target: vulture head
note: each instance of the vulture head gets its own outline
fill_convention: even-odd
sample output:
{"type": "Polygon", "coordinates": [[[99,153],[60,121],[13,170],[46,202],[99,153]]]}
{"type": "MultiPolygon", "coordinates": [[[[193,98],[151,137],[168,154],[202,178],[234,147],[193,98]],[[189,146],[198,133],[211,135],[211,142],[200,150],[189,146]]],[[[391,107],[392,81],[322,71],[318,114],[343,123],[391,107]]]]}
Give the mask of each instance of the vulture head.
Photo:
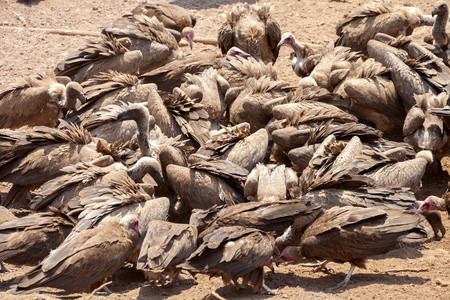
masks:
{"type": "Polygon", "coordinates": [[[266,33],[265,27],[263,23],[254,19],[246,18],[246,22],[241,22],[237,34],[239,39],[243,42],[247,44],[247,48],[250,55],[257,59],[261,59],[261,50],[260,48],[263,42],[266,37],[265,33],[266,33]]]}
{"type": "Polygon", "coordinates": [[[443,211],[447,210],[447,212],[450,212],[450,198],[444,195],[445,199],[434,196],[430,196],[426,198],[420,206],[419,211],[423,212],[430,211],[434,210],[443,211]]]}
{"type": "Polygon", "coordinates": [[[433,6],[432,12],[432,16],[445,16],[445,14],[448,14],[448,6],[446,2],[444,1],[438,1],[435,6],[433,6]]]}
{"type": "Polygon", "coordinates": [[[76,105],[78,99],[83,105],[86,101],[86,98],[83,92],[83,88],[80,83],[72,81],[67,84],[65,88],[65,95],[66,101],[61,106],[68,109],[74,109],[76,105]]]}
{"type": "Polygon", "coordinates": [[[244,51],[235,46],[234,46],[230,48],[227,53],[227,56],[231,56],[233,57],[240,56],[245,58],[250,57],[250,55],[244,51]]]}
{"type": "Polygon", "coordinates": [[[194,31],[192,27],[184,27],[181,33],[182,37],[184,37],[188,42],[191,49],[193,48],[193,43],[194,35],[195,37],[194,31]]]}
{"type": "Polygon", "coordinates": [[[134,215],[127,215],[121,219],[120,224],[125,225],[128,230],[132,230],[136,232],[139,236],[140,238],[139,222],[136,216],[134,215]]]}
{"type": "Polygon", "coordinates": [[[291,261],[297,261],[301,259],[303,257],[300,252],[301,252],[301,247],[289,246],[284,249],[283,250],[279,257],[279,261],[276,263],[279,263],[291,261]]]}
{"type": "Polygon", "coordinates": [[[117,115],[117,121],[134,120],[139,125],[141,124],[146,127],[149,126],[149,130],[153,129],[156,123],[154,117],[149,114],[148,108],[143,105],[135,103],[130,104],[123,106],[123,111],[117,115]]]}
{"type": "Polygon", "coordinates": [[[164,185],[164,180],[162,168],[160,162],[156,159],[152,157],[141,157],[136,164],[127,171],[129,176],[135,181],[141,181],[145,174],[149,174],[154,179],[156,183],[160,186],[164,185]]]}
{"type": "Polygon", "coordinates": [[[288,32],[287,32],[283,34],[280,41],[277,45],[277,47],[281,47],[283,45],[288,45],[292,47],[295,50],[294,46],[295,38],[292,33],[288,32]]]}
{"type": "Polygon", "coordinates": [[[410,144],[418,151],[422,149],[434,151],[439,150],[446,144],[448,139],[447,134],[445,131],[443,120],[436,116],[429,113],[429,109],[434,108],[443,108],[447,102],[448,96],[445,92],[438,95],[434,95],[430,93],[419,95],[414,95],[417,104],[410,109],[404,121],[403,132],[406,141],[410,144]]]}

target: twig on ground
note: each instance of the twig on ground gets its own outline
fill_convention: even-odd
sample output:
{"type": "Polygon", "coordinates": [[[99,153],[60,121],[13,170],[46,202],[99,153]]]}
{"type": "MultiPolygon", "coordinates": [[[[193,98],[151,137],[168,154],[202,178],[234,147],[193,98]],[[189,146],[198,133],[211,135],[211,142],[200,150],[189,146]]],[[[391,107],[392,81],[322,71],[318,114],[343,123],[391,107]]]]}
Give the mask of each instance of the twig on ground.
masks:
{"type": "Polygon", "coordinates": [[[412,269],[407,268],[405,269],[389,269],[385,271],[386,273],[389,272],[424,272],[429,271],[429,268],[412,269]]]}

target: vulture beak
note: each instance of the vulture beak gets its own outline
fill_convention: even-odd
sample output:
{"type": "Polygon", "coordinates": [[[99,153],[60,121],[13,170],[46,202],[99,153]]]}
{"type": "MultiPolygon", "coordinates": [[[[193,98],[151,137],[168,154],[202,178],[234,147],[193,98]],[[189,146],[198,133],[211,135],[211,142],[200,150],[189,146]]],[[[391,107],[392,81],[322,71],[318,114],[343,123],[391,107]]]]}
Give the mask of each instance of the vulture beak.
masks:
{"type": "Polygon", "coordinates": [[[78,97],[78,98],[82,104],[86,103],[87,100],[84,94],[85,93],[80,93],[78,97]]]}
{"type": "Polygon", "coordinates": [[[182,35],[187,41],[192,51],[193,46],[193,42],[194,38],[195,35],[193,29],[189,27],[185,27],[187,28],[183,29],[182,35]]]}
{"type": "Polygon", "coordinates": [[[137,223],[134,229],[137,233],[139,238],[141,237],[140,228],[139,230],[139,226],[137,223]]]}
{"type": "Polygon", "coordinates": [[[279,43],[277,44],[277,48],[280,48],[284,43],[285,42],[284,39],[281,39],[279,43]]]}
{"type": "Polygon", "coordinates": [[[433,18],[436,14],[438,12],[436,11],[436,7],[433,7],[431,14],[433,18]]]}

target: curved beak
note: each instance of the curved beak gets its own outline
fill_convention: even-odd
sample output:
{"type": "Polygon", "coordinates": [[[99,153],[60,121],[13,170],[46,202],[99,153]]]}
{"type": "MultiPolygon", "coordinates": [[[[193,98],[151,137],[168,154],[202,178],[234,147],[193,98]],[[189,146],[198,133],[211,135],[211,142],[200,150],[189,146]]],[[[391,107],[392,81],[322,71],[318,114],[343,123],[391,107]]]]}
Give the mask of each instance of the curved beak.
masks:
{"type": "Polygon", "coordinates": [[[82,104],[86,103],[87,99],[84,94],[84,93],[81,92],[78,97],[78,98],[82,104]]]}
{"type": "Polygon", "coordinates": [[[277,48],[280,48],[284,43],[284,39],[281,39],[279,43],[277,44],[277,48]]]}
{"type": "Polygon", "coordinates": [[[436,7],[433,7],[431,14],[433,18],[435,16],[437,12],[436,7]]]}

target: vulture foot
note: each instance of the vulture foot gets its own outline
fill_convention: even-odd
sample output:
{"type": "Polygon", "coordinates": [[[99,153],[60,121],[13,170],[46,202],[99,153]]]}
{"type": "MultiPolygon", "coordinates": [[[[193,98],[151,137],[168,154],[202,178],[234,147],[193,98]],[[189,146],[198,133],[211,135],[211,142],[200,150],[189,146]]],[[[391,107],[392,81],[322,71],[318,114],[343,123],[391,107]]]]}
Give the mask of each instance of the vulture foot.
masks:
{"type": "Polygon", "coordinates": [[[3,262],[0,262],[1,270],[0,268],[0,273],[6,273],[11,272],[4,266],[3,262]]]}
{"type": "Polygon", "coordinates": [[[263,281],[262,288],[268,293],[266,294],[272,295],[276,295],[276,292],[272,291],[263,281]]]}
{"type": "Polygon", "coordinates": [[[351,267],[349,271],[344,280],[335,286],[326,290],[327,291],[331,291],[339,289],[344,288],[346,287],[348,283],[355,268],[355,265],[351,265],[351,267]]]}

